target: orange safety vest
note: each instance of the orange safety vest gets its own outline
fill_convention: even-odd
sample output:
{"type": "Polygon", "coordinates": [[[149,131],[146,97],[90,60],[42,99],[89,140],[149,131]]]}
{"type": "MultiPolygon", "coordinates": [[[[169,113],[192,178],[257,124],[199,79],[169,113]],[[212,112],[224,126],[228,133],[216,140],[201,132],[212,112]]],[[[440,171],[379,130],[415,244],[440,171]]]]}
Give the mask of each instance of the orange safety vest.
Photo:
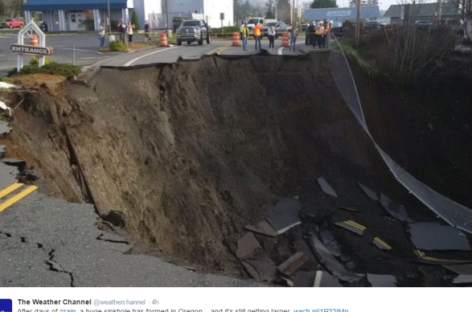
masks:
{"type": "Polygon", "coordinates": [[[258,26],[256,25],[254,28],[254,36],[261,36],[261,30],[262,30],[264,26],[263,24],[258,26]]]}
{"type": "Polygon", "coordinates": [[[323,34],[324,28],[325,27],[320,27],[316,29],[315,32],[316,35],[320,35],[323,34]]]}

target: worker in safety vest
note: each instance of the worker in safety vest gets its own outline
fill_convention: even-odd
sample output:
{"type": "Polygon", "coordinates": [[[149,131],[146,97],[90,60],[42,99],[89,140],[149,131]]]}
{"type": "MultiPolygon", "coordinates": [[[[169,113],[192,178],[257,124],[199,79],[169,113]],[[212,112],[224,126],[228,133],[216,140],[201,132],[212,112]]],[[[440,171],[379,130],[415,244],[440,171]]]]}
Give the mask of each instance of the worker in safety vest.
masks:
{"type": "Polygon", "coordinates": [[[326,24],[326,27],[324,31],[323,42],[323,47],[324,49],[327,45],[329,49],[329,46],[330,34],[333,22],[334,21],[331,21],[326,24]]]}
{"type": "Polygon", "coordinates": [[[313,48],[315,48],[318,43],[319,48],[322,48],[322,37],[324,32],[323,21],[320,21],[316,27],[315,28],[315,39],[313,44],[313,48]]]}
{"type": "Polygon", "coordinates": [[[240,29],[240,32],[243,43],[243,50],[246,51],[247,51],[247,46],[249,34],[249,30],[246,23],[244,23],[240,29]]]}
{"type": "Polygon", "coordinates": [[[255,48],[256,52],[258,50],[261,50],[261,33],[264,26],[263,24],[257,23],[256,23],[254,27],[255,48]]]}

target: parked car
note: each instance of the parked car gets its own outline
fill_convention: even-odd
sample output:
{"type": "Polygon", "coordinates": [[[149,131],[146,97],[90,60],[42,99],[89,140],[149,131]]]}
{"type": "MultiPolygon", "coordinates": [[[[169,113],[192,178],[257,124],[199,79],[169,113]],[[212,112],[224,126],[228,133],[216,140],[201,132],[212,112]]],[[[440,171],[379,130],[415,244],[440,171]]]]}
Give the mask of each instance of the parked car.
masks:
{"type": "Polygon", "coordinates": [[[21,28],[25,25],[24,21],[20,18],[8,18],[10,19],[5,19],[4,21],[0,23],[0,28],[11,28],[9,29],[17,28],[21,28]]]}
{"type": "Polygon", "coordinates": [[[198,42],[199,45],[203,45],[203,41],[206,40],[207,44],[210,44],[210,30],[208,26],[204,20],[185,20],[181,25],[176,31],[177,35],[177,45],[180,46],[184,41],[190,44],[193,42],[198,42]]]}
{"type": "Polygon", "coordinates": [[[301,29],[304,33],[305,32],[307,28],[308,28],[310,24],[308,23],[303,24],[301,25],[301,29]]]}
{"type": "Polygon", "coordinates": [[[367,21],[364,26],[365,29],[372,30],[376,30],[381,28],[381,25],[379,21],[375,20],[370,20],[372,21],[367,21]]]}
{"type": "Polygon", "coordinates": [[[419,20],[415,22],[415,26],[420,27],[428,27],[432,24],[431,21],[427,20],[419,20]]]}
{"type": "Polygon", "coordinates": [[[276,35],[276,39],[284,33],[289,31],[287,26],[284,22],[280,21],[276,21],[278,22],[268,22],[264,27],[262,31],[262,37],[268,37],[268,29],[271,27],[275,27],[276,35]]]}
{"type": "Polygon", "coordinates": [[[331,31],[335,37],[343,37],[343,23],[341,22],[333,22],[333,24],[331,30],[331,31]]]}

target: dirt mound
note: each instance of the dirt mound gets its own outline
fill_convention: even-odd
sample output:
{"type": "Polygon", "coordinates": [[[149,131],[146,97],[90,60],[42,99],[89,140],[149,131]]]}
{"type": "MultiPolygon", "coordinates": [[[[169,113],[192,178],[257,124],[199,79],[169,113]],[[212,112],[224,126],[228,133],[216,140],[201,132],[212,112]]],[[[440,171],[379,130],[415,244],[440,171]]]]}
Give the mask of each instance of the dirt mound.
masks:
{"type": "MultiPolygon", "coordinates": [[[[406,275],[413,249],[400,224],[386,220],[380,206],[366,197],[355,183],[359,181],[408,206],[411,218],[426,220],[432,217],[428,210],[420,206],[393,178],[372,144],[339,95],[330,73],[328,54],[317,54],[298,58],[256,57],[237,59],[207,58],[197,62],[181,62],[171,65],[159,65],[136,69],[103,69],[88,86],[77,84],[64,84],[61,96],[52,96],[41,90],[40,96],[29,95],[15,116],[9,152],[21,157],[34,167],[44,186],[51,194],[75,201],[93,201],[100,215],[123,215],[125,227],[136,240],[152,243],[163,254],[230,274],[240,274],[241,268],[233,254],[236,240],[245,233],[244,226],[258,222],[267,216],[268,209],[278,198],[300,196],[304,227],[290,233],[281,241],[263,243],[277,265],[299,247],[304,233],[314,230],[316,223],[344,221],[350,216],[336,207],[342,205],[360,207],[362,223],[394,243],[397,249],[388,258],[388,271],[406,275]],[[319,189],[316,180],[323,176],[339,195],[338,199],[330,198],[319,189]]],[[[371,243],[334,228],[335,234],[358,263],[360,269],[385,273],[385,264],[378,261],[380,251],[372,250],[371,243]]]]}

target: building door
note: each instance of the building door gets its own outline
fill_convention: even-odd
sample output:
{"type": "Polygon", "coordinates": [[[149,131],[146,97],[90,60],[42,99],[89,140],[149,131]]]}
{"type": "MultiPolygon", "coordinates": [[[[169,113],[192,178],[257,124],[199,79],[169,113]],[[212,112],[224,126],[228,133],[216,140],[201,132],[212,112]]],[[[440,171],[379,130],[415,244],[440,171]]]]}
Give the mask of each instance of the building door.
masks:
{"type": "Polygon", "coordinates": [[[85,17],[83,12],[69,12],[69,30],[72,31],[85,30],[85,25],[81,25],[82,22],[84,21],[85,17]]]}

